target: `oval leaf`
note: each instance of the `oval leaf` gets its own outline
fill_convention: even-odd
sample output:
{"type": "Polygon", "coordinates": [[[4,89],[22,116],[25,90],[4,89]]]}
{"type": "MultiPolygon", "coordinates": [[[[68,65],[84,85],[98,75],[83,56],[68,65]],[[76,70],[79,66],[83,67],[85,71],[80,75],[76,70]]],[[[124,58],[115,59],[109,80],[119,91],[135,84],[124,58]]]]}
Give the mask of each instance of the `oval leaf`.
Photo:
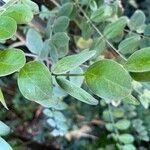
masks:
{"type": "Polygon", "coordinates": [[[130,121],[125,119],[121,120],[120,120],[114,125],[120,130],[124,130],[128,129],[130,125],[130,121]]]}
{"type": "Polygon", "coordinates": [[[132,16],[131,17],[129,22],[129,26],[130,30],[134,30],[135,31],[141,27],[145,22],[146,18],[144,13],[140,10],[136,10],[132,16]]]}
{"type": "Polygon", "coordinates": [[[51,74],[48,69],[43,63],[37,61],[33,61],[28,63],[20,70],[18,80],[18,85],[21,92],[24,97],[32,101],[34,101],[44,106],[49,105],[49,100],[51,99],[52,95],[52,83],[51,74]]]}
{"type": "Polygon", "coordinates": [[[55,74],[60,74],[65,73],[74,69],[79,66],[86,61],[95,55],[95,51],[85,51],[78,54],[69,56],[63,58],[59,61],[58,61],[54,67],[53,72],[55,74]]]}
{"type": "Polygon", "coordinates": [[[0,76],[5,76],[13,73],[17,71],[23,67],[26,61],[25,56],[22,50],[17,49],[13,48],[9,48],[11,49],[7,49],[3,51],[0,51],[0,76]]]}
{"type": "Polygon", "coordinates": [[[122,17],[120,18],[116,21],[107,25],[104,30],[104,36],[108,39],[112,39],[116,37],[122,33],[124,29],[125,25],[126,27],[127,21],[127,17],[122,17]]]}
{"type": "Polygon", "coordinates": [[[29,29],[27,33],[26,40],[26,45],[31,52],[35,54],[38,54],[38,56],[41,52],[43,48],[44,44],[42,40],[42,36],[35,30],[33,29],[29,29]]]}
{"type": "Polygon", "coordinates": [[[134,105],[139,105],[140,104],[138,100],[134,97],[132,95],[128,95],[128,96],[121,100],[124,101],[126,103],[134,105]]]}
{"type": "Polygon", "coordinates": [[[123,135],[119,135],[119,137],[118,137],[120,142],[125,143],[123,144],[128,144],[133,142],[134,141],[134,137],[132,135],[128,134],[121,134],[123,135]]]}
{"type": "Polygon", "coordinates": [[[119,64],[111,60],[104,59],[95,63],[88,68],[85,74],[85,76],[86,82],[89,88],[97,95],[105,99],[111,100],[120,99],[124,98],[125,97],[131,93],[131,79],[127,71],[119,64]]]}
{"type": "Polygon", "coordinates": [[[92,13],[91,18],[91,20],[98,23],[101,22],[105,21],[107,19],[112,16],[113,12],[113,8],[112,7],[108,5],[103,5],[105,6],[102,6],[98,9],[92,13]]]}
{"type": "Polygon", "coordinates": [[[68,94],[81,101],[88,104],[93,105],[97,105],[98,103],[98,101],[88,93],[79,87],[77,86],[73,83],[65,79],[59,78],[57,78],[57,82],[61,88],[67,92],[68,94]]]}
{"type": "Polygon", "coordinates": [[[139,35],[138,36],[134,36],[127,38],[120,43],[118,48],[121,53],[125,54],[134,52],[138,47],[140,43],[140,39],[141,39],[139,35]]]}
{"type": "Polygon", "coordinates": [[[146,47],[148,48],[144,48],[142,49],[137,51],[130,56],[127,61],[126,66],[127,70],[131,72],[145,72],[150,71],[150,47],[146,47]]]}
{"type": "Polygon", "coordinates": [[[71,14],[73,10],[73,5],[75,4],[68,2],[64,4],[60,7],[58,14],[58,16],[65,16],[69,17],[71,14]]]}
{"type": "Polygon", "coordinates": [[[10,7],[5,11],[4,15],[8,16],[14,19],[17,23],[18,24],[25,24],[29,22],[33,19],[33,14],[29,6],[24,4],[14,4],[14,5],[10,7]]]}
{"type": "Polygon", "coordinates": [[[54,23],[53,30],[56,32],[64,32],[67,28],[69,24],[69,20],[71,20],[69,18],[65,16],[60,16],[62,17],[58,17],[55,21],[54,23]]]}
{"type": "Polygon", "coordinates": [[[136,150],[136,147],[134,145],[130,144],[127,144],[123,146],[122,149],[123,150],[136,150]]]}
{"type": "Polygon", "coordinates": [[[0,16],[0,40],[6,40],[12,37],[15,33],[17,29],[17,25],[15,20],[9,17],[5,16],[0,16]]]}
{"type": "Polygon", "coordinates": [[[58,49],[64,47],[66,45],[68,45],[69,39],[68,35],[64,32],[59,32],[55,34],[52,36],[52,42],[58,49]]]}

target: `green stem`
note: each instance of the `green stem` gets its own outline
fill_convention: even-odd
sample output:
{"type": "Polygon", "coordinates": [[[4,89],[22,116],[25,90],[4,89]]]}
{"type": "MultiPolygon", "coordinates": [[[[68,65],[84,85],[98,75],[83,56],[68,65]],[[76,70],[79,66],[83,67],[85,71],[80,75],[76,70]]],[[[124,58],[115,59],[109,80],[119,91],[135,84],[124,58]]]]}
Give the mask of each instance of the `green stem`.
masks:
{"type": "Polygon", "coordinates": [[[84,74],[56,74],[52,73],[52,75],[57,77],[58,76],[84,76],[84,74]]]}

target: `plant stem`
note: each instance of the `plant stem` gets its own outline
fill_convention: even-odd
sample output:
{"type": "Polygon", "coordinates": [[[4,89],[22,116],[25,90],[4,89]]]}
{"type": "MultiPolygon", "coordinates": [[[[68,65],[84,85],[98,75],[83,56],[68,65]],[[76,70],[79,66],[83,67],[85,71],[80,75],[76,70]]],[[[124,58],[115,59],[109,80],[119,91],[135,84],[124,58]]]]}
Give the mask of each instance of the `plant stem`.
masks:
{"type": "Polygon", "coordinates": [[[56,74],[52,73],[52,75],[57,77],[58,76],[84,76],[84,74],[56,74]]]}
{"type": "Polygon", "coordinates": [[[37,58],[37,55],[36,55],[29,53],[25,53],[25,56],[35,58],[37,58]]]}
{"type": "Polygon", "coordinates": [[[91,20],[87,15],[82,8],[78,3],[78,1],[76,1],[77,6],[81,12],[82,12],[84,16],[87,20],[97,32],[102,38],[104,38],[108,45],[119,55],[122,59],[126,60],[128,59],[124,58],[126,57],[121,54],[119,52],[110,42],[106,39],[99,29],[95,26],[91,20]]]}
{"type": "Polygon", "coordinates": [[[58,7],[62,7],[61,6],[58,2],[54,0],[49,0],[58,7]]]}

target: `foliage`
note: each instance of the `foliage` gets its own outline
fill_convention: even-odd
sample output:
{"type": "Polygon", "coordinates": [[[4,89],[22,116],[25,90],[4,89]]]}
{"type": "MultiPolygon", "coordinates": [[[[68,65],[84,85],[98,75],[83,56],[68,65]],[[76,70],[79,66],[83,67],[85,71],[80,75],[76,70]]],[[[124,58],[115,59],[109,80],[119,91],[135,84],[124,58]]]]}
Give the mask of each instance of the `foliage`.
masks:
{"type": "MultiPolygon", "coordinates": [[[[136,10],[131,17],[123,15],[122,3],[118,0],[111,1],[107,0],[102,1],[90,0],[72,1],[63,0],[59,1],[51,0],[54,6],[48,8],[44,5],[39,9],[37,4],[30,0],[10,0],[0,8],[0,39],[1,43],[0,62],[0,76],[2,80],[0,94],[0,102],[8,109],[10,105],[7,106],[7,100],[5,101],[2,93],[6,86],[3,82],[3,78],[9,78],[8,75],[15,79],[15,83],[25,100],[30,100],[29,105],[34,104],[40,104],[40,109],[45,116],[38,124],[43,127],[40,131],[43,137],[48,139],[49,135],[43,131],[46,126],[48,130],[52,130],[50,135],[55,137],[60,136],[69,140],[86,136],[95,139],[98,135],[94,136],[89,134],[92,130],[89,126],[84,127],[84,123],[76,125],[75,121],[79,111],[89,114],[87,122],[93,119],[98,119],[103,118],[103,128],[106,139],[113,139],[112,143],[103,145],[98,143],[95,147],[97,149],[106,149],[135,150],[144,141],[149,142],[150,131],[146,129],[146,120],[140,116],[139,110],[143,107],[148,110],[150,102],[148,81],[150,83],[150,47],[149,42],[150,36],[149,32],[150,27],[146,20],[145,14],[140,10],[136,10]],[[15,46],[16,39],[21,40],[21,46],[15,46]],[[41,23],[40,25],[34,24],[37,16],[41,23]],[[26,35],[25,39],[20,36],[20,32],[26,35]],[[44,127],[43,120],[46,122],[44,127]],[[92,108],[97,111],[91,111],[92,108]]],[[[0,136],[8,134],[10,130],[8,126],[1,122],[0,136]]],[[[0,137],[0,146],[6,149],[12,149],[4,139],[0,137]]],[[[17,101],[14,102],[16,109],[22,109],[17,107],[17,101]]],[[[23,108],[28,111],[29,108],[23,108]]]]}

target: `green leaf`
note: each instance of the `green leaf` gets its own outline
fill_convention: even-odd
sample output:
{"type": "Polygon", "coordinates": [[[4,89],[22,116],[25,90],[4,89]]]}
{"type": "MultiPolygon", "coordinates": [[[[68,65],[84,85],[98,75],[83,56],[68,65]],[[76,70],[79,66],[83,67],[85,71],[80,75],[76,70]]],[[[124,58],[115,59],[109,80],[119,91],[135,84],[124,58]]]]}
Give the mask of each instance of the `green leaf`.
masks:
{"type": "Polygon", "coordinates": [[[111,6],[107,5],[104,5],[102,6],[98,9],[92,13],[91,18],[92,21],[97,22],[97,23],[102,22],[106,20],[112,16],[113,12],[113,8],[111,6]]]}
{"type": "Polygon", "coordinates": [[[40,60],[46,60],[50,52],[50,43],[49,38],[47,41],[46,39],[43,43],[43,45],[42,50],[41,50],[39,55],[37,59],[40,60]]]}
{"type": "Polygon", "coordinates": [[[64,32],[59,32],[53,35],[55,36],[52,36],[52,43],[58,48],[62,47],[67,44],[68,44],[69,40],[69,39],[68,35],[64,32]]]}
{"type": "Polygon", "coordinates": [[[98,7],[96,2],[94,1],[88,1],[91,3],[89,5],[91,6],[89,6],[92,11],[96,11],[98,7]]]}
{"type": "Polygon", "coordinates": [[[10,146],[4,139],[0,137],[0,150],[13,150],[10,146]]]}
{"type": "Polygon", "coordinates": [[[146,18],[144,13],[140,10],[136,10],[132,16],[131,17],[129,22],[129,26],[130,30],[136,31],[137,30],[145,23],[146,18]]]}
{"type": "Polygon", "coordinates": [[[60,74],[65,73],[74,69],[82,64],[89,59],[95,55],[95,51],[85,51],[81,52],[81,53],[69,56],[67,56],[63,58],[57,62],[53,69],[53,73],[56,74],[60,74]]]}
{"type": "Polygon", "coordinates": [[[53,117],[53,112],[49,109],[47,108],[43,110],[43,114],[47,116],[48,117],[53,117]]]}
{"type": "Polygon", "coordinates": [[[29,100],[34,101],[48,108],[51,103],[52,97],[52,83],[51,74],[48,69],[43,63],[37,61],[33,61],[28,63],[20,70],[18,80],[18,85],[21,92],[23,96],[29,100]]]}
{"type": "Polygon", "coordinates": [[[59,13],[58,11],[58,16],[65,16],[69,17],[71,14],[73,10],[73,3],[68,2],[68,3],[63,4],[60,8],[59,13]]]}
{"type": "Polygon", "coordinates": [[[114,127],[112,123],[107,123],[105,126],[108,131],[112,132],[114,129],[114,127]]]}
{"type": "Polygon", "coordinates": [[[121,53],[125,54],[134,52],[138,47],[140,43],[140,39],[141,39],[139,35],[138,36],[134,36],[127,38],[120,43],[118,49],[121,53]]]}
{"type": "Polygon", "coordinates": [[[22,50],[17,49],[13,48],[9,48],[11,49],[7,49],[3,51],[0,51],[0,77],[3,76],[5,76],[13,73],[21,69],[24,65],[26,61],[25,56],[22,50]]]}
{"type": "Polygon", "coordinates": [[[98,101],[88,93],[79,87],[77,86],[73,83],[65,79],[61,78],[57,78],[57,82],[62,89],[65,90],[68,94],[81,101],[88,104],[93,105],[97,105],[98,103],[98,101]]]}
{"type": "Polygon", "coordinates": [[[134,145],[130,144],[127,144],[123,146],[122,149],[123,150],[136,150],[136,147],[134,145]]]}
{"type": "Polygon", "coordinates": [[[24,0],[23,3],[27,5],[29,8],[30,6],[31,11],[35,14],[38,14],[39,13],[39,9],[38,4],[37,4],[34,2],[30,0],[24,0]]]}
{"type": "Polygon", "coordinates": [[[29,6],[24,4],[14,4],[5,11],[4,15],[8,16],[14,19],[17,23],[18,24],[25,24],[29,22],[33,19],[33,14],[29,6]]]}
{"type": "Polygon", "coordinates": [[[26,40],[26,45],[27,47],[31,52],[39,55],[41,52],[43,48],[44,44],[42,40],[42,38],[40,34],[35,30],[33,29],[29,29],[27,33],[26,40]]]}
{"type": "Polygon", "coordinates": [[[135,80],[141,82],[150,82],[150,71],[146,72],[140,72],[136,73],[134,72],[130,72],[130,76],[135,80]]]}
{"type": "Polygon", "coordinates": [[[150,47],[146,47],[148,48],[144,48],[142,49],[137,51],[130,56],[127,61],[126,66],[127,70],[131,72],[146,72],[150,71],[150,47]]]}
{"type": "Polygon", "coordinates": [[[52,127],[56,127],[56,124],[54,120],[50,118],[47,120],[47,123],[52,127]]]}
{"type": "Polygon", "coordinates": [[[124,110],[121,108],[115,108],[113,112],[113,116],[116,118],[123,118],[124,114],[125,114],[124,110]]]}
{"type": "MultiPolygon", "coordinates": [[[[1,121],[0,122],[0,136],[4,136],[8,134],[10,132],[10,128],[4,123],[1,121]]],[[[1,145],[0,144],[0,146],[1,146],[1,145]]]]}
{"type": "Polygon", "coordinates": [[[111,60],[104,59],[95,63],[88,68],[85,74],[86,83],[93,93],[105,99],[110,100],[115,100],[121,99],[125,97],[130,94],[132,89],[131,86],[131,79],[127,71],[119,64],[111,60]]]}
{"type": "Polygon", "coordinates": [[[62,16],[60,17],[55,20],[53,28],[54,32],[64,32],[67,28],[69,24],[70,19],[69,18],[65,16],[62,16]]]}
{"type": "Polygon", "coordinates": [[[54,111],[53,113],[55,120],[62,121],[60,122],[65,122],[66,120],[65,116],[63,115],[64,114],[59,111],[54,111]]]}
{"type": "Polygon", "coordinates": [[[123,119],[121,120],[120,120],[114,125],[120,130],[125,130],[129,128],[130,124],[131,124],[129,120],[123,119]]]}
{"type": "MultiPolygon", "coordinates": [[[[53,50],[53,51],[57,51],[57,55],[59,56],[56,56],[60,58],[63,57],[68,53],[69,39],[68,35],[64,32],[59,32],[53,35],[50,43],[51,47],[53,50]]],[[[55,53],[56,55],[56,52],[55,53]]]]}
{"type": "Polygon", "coordinates": [[[54,65],[58,60],[58,53],[57,49],[54,44],[51,43],[53,42],[49,42],[50,52],[50,56],[53,62],[54,65]]]}
{"type": "Polygon", "coordinates": [[[17,29],[17,25],[15,20],[9,17],[5,16],[0,16],[0,40],[6,40],[12,37],[15,33],[17,29]]]}
{"type": "Polygon", "coordinates": [[[121,100],[124,101],[126,103],[134,105],[139,105],[140,104],[138,100],[134,97],[132,95],[128,95],[128,96],[121,100]]]}
{"type": "Polygon", "coordinates": [[[125,143],[123,144],[128,144],[133,142],[134,141],[134,137],[130,134],[120,134],[122,135],[118,135],[120,136],[118,137],[120,142],[125,143]]]}
{"type": "Polygon", "coordinates": [[[124,28],[126,25],[128,20],[127,17],[122,17],[120,18],[116,21],[107,25],[104,30],[104,36],[108,39],[112,39],[116,37],[122,33],[124,29],[124,28]]]}
{"type": "Polygon", "coordinates": [[[149,108],[149,99],[143,94],[138,96],[139,100],[144,108],[147,109],[149,108]]]}
{"type": "Polygon", "coordinates": [[[93,32],[93,29],[89,23],[83,20],[83,22],[81,22],[80,27],[82,33],[82,37],[86,40],[90,39],[91,36],[93,32]]]}
{"type": "Polygon", "coordinates": [[[3,94],[0,88],[0,101],[5,108],[8,109],[8,108],[5,101],[3,94]]]}

